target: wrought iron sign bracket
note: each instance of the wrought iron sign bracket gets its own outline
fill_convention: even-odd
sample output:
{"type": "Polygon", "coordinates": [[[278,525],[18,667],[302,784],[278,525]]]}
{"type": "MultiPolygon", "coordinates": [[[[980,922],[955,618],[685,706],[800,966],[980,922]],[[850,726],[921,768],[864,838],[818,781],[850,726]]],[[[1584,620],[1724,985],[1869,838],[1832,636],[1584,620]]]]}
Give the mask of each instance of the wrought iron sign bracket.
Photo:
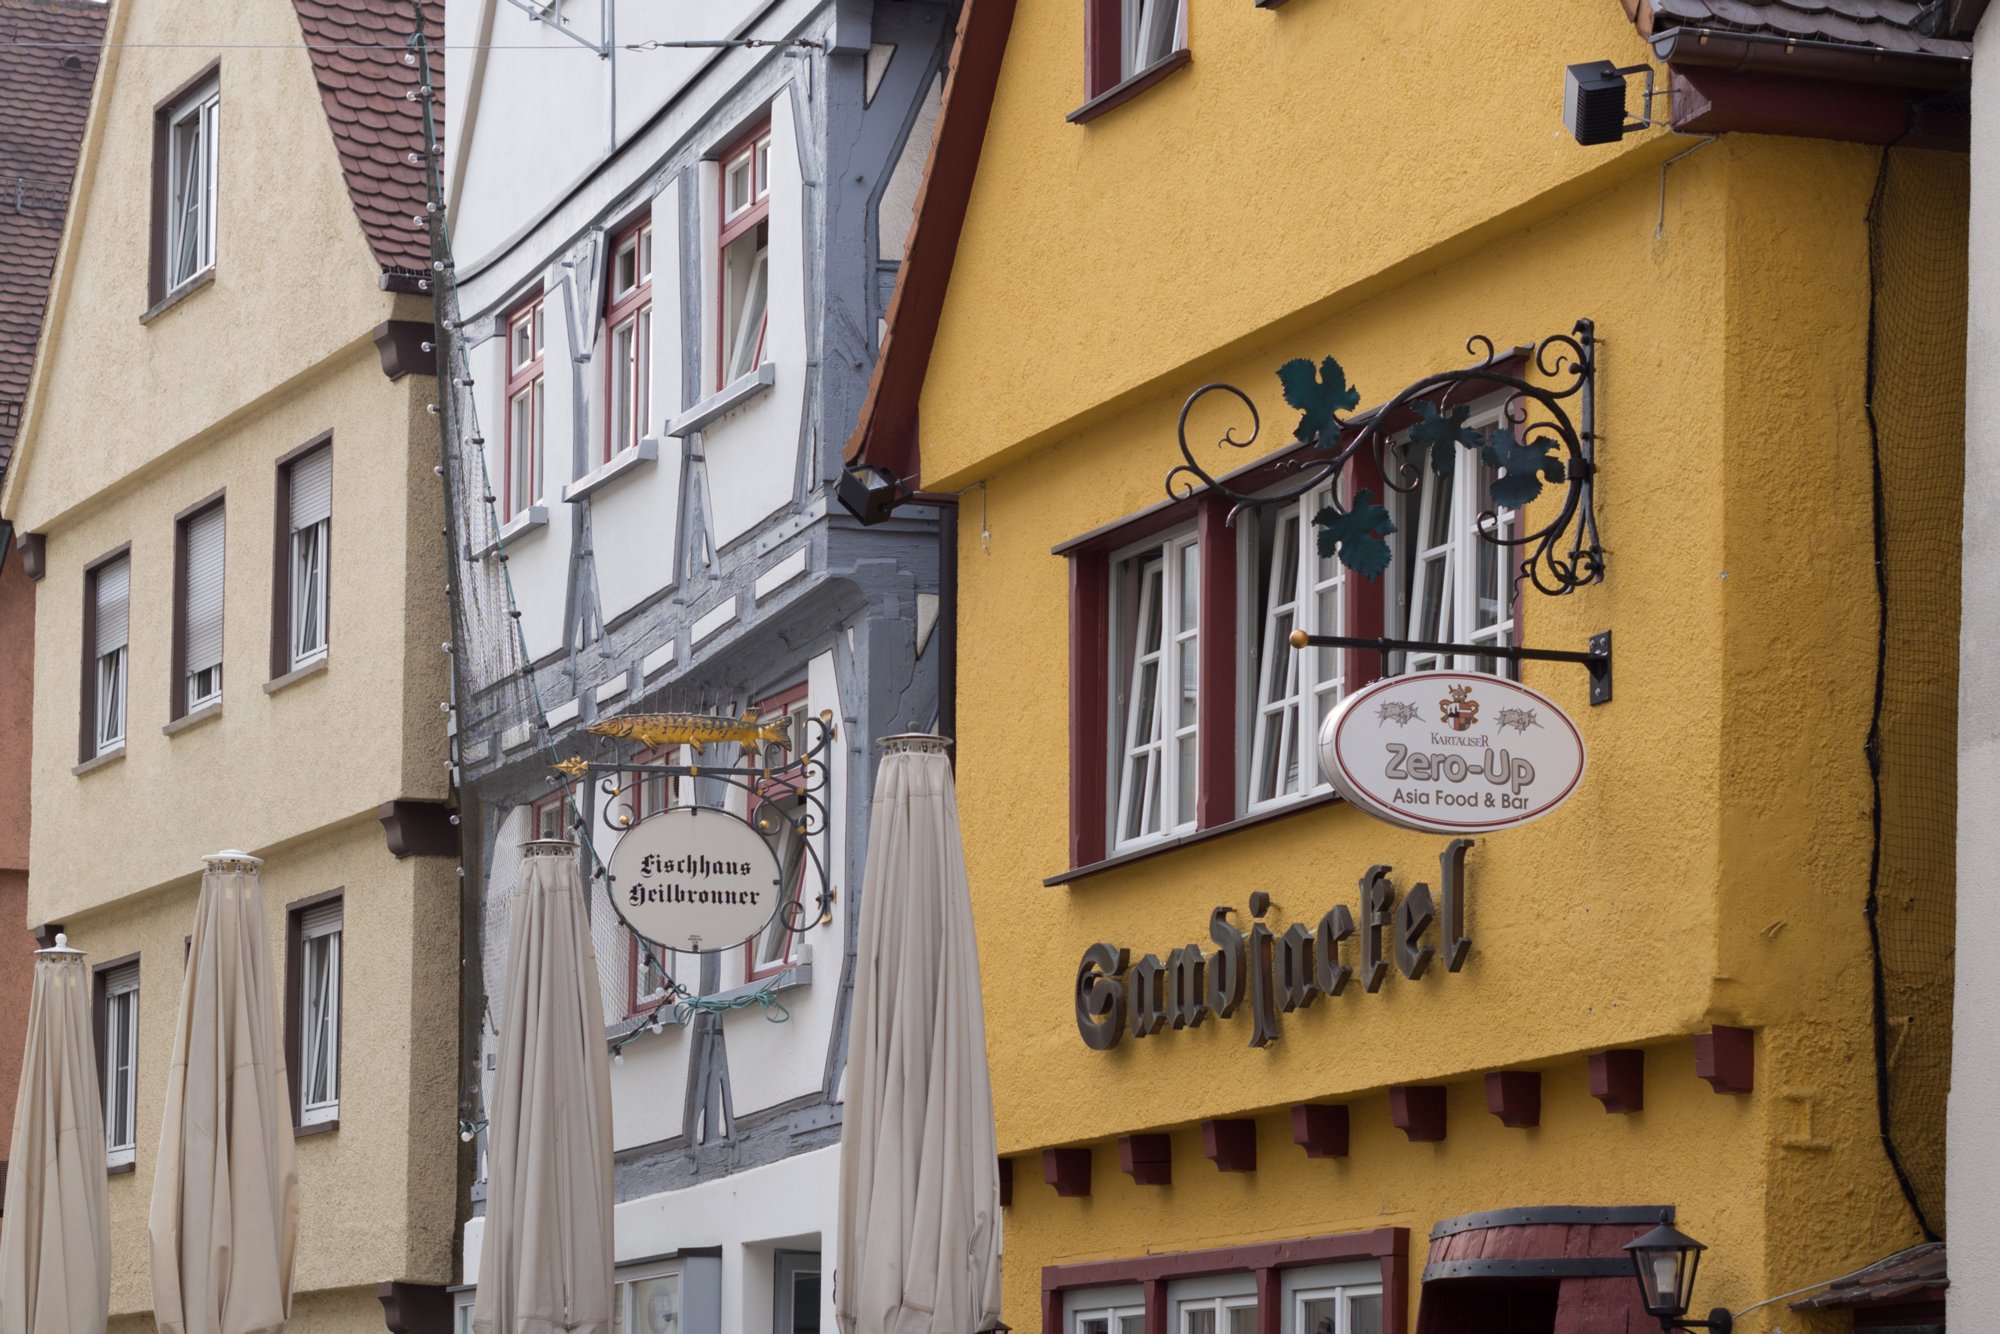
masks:
{"type": "Polygon", "coordinates": [[[1491,506],[1477,516],[1476,539],[1518,555],[1513,582],[1530,582],[1543,594],[1562,595],[1604,580],[1604,556],[1593,505],[1597,472],[1593,390],[1599,345],[1591,319],[1579,319],[1568,333],[1551,334],[1532,345],[1502,351],[1484,334],[1466,340],[1471,365],[1421,376],[1370,412],[1355,412],[1361,399],[1337,361],[1295,359],[1277,370],[1285,402],[1301,414],[1292,439],[1296,449],[1255,470],[1245,490],[1231,485],[1233,469],[1209,469],[1188,440],[1189,418],[1198,402],[1213,393],[1233,401],[1249,414],[1248,434],[1226,429],[1216,447],[1247,451],[1259,438],[1260,416],[1251,394],[1232,384],[1214,381],[1195,390],[1182,405],[1177,430],[1181,459],[1165,477],[1168,497],[1181,501],[1201,492],[1230,501],[1229,522],[1245,511],[1296,502],[1331,484],[1326,502],[1313,517],[1321,552],[1369,579],[1380,578],[1392,563],[1390,536],[1398,530],[1384,491],[1409,496],[1424,485],[1426,474],[1447,484],[1458,465],[1486,468],[1491,506]],[[1556,504],[1538,527],[1526,528],[1528,507],[1547,490],[1555,491],[1556,504]],[[1473,404],[1498,396],[1498,421],[1478,427],[1471,420],[1473,404]]]}
{"type": "Polygon", "coordinates": [[[1295,649],[1316,648],[1342,648],[1374,650],[1385,657],[1394,652],[1416,652],[1484,657],[1511,661],[1549,661],[1582,664],[1590,674],[1589,703],[1593,706],[1609,703],[1612,697],[1612,632],[1608,630],[1592,635],[1587,651],[1543,649],[1509,645],[1469,644],[1381,637],[1310,634],[1295,630],[1288,640],[1295,649]]]}

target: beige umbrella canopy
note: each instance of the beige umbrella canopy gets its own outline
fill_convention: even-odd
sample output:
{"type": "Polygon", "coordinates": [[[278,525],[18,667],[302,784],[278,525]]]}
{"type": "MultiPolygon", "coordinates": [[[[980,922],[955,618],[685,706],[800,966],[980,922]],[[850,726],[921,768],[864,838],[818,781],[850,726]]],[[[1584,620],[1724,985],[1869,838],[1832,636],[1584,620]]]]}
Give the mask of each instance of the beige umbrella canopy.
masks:
{"type": "Polygon", "coordinates": [[[1000,1324],[999,1184],[975,934],[951,771],[943,739],[932,736],[887,737],[874,793],[861,910],[842,1137],[836,1308],[842,1334],[977,1334],[1000,1324]]]}
{"type": "Polygon", "coordinates": [[[506,989],[497,1008],[502,1038],[489,1115],[488,1197],[473,1323],[478,1334],[602,1334],[610,1328],[613,1287],[613,1156],[609,1064],[595,956],[574,843],[552,840],[529,842],[510,918],[506,989]]]}
{"type": "Polygon", "coordinates": [[[258,858],[233,850],[206,858],[173,1042],[149,1224],[155,1313],[160,1334],[276,1334],[290,1316],[299,1190],[277,997],[268,949],[258,858]]]}
{"type": "Polygon", "coordinates": [[[58,935],[55,947],[37,951],[0,1232],[0,1334],[103,1334],[107,1321],[110,1275],[105,1188],[105,1151],[89,999],[90,979],[82,952],[68,948],[66,937],[58,935]]]}

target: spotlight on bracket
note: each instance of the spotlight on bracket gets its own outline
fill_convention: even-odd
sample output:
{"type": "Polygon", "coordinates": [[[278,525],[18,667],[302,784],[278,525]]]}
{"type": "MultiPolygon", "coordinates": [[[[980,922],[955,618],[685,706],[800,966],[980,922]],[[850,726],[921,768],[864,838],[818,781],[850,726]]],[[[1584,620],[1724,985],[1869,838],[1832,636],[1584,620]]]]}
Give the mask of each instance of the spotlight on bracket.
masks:
{"type": "Polygon", "coordinates": [[[1634,119],[1628,118],[1626,106],[1626,79],[1632,74],[1644,74],[1644,105],[1649,116],[1654,90],[1654,72],[1650,64],[1616,68],[1608,59],[1567,66],[1565,73],[1563,108],[1563,123],[1578,143],[1585,146],[1619,142],[1625,134],[1654,124],[1644,116],[1634,119]]]}
{"type": "Polygon", "coordinates": [[[911,493],[893,473],[876,465],[863,464],[846,469],[836,484],[836,497],[841,505],[857,518],[865,527],[888,520],[897,505],[910,498],[911,493]]]}

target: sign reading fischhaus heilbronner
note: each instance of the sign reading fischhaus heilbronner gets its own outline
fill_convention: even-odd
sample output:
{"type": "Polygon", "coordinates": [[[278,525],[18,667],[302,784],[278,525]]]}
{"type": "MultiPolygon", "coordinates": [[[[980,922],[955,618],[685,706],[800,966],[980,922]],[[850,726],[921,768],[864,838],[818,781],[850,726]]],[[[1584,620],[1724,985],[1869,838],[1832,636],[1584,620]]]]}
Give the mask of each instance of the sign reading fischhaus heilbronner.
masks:
{"type": "Polygon", "coordinates": [[[1328,780],[1352,804],[1384,821],[1420,831],[1448,834],[1488,833],[1525,824],[1555,810],[1576,790],[1585,769],[1585,749],[1580,732],[1559,705],[1519,683],[1484,673],[1440,671],[1385,678],[1350,695],[1327,719],[1320,734],[1320,762],[1328,780]]]}
{"type": "Polygon", "coordinates": [[[774,849],[750,824],[726,810],[679,806],[648,817],[623,831],[608,863],[612,900],[622,918],[637,934],[656,945],[680,952],[711,952],[739,945],[760,933],[779,910],[780,867],[774,849]]]}
{"type": "Polygon", "coordinates": [[[1339,996],[1357,981],[1364,993],[1378,993],[1393,968],[1410,981],[1422,978],[1440,955],[1446,972],[1460,972],[1472,945],[1466,922],[1465,854],[1473,840],[1453,839],[1440,855],[1439,889],[1435,898],[1428,883],[1417,882],[1399,899],[1387,865],[1374,865],[1359,879],[1359,913],[1345,903],[1334,903],[1312,926],[1299,921],[1278,932],[1265,920],[1273,907],[1268,893],[1249,895],[1247,929],[1236,907],[1218,905],[1209,916],[1210,951],[1197,942],[1131,962],[1129,949],[1109,943],[1094,944],[1084,951],[1075,980],[1075,1018],[1084,1043],[1095,1050],[1110,1050],[1126,1036],[1139,1038],[1232,1018],[1247,1005],[1252,1019],[1249,1045],[1260,1048],[1279,1038],[1279,1016],[1309,1006],[1322,996],[1339,996]]]}

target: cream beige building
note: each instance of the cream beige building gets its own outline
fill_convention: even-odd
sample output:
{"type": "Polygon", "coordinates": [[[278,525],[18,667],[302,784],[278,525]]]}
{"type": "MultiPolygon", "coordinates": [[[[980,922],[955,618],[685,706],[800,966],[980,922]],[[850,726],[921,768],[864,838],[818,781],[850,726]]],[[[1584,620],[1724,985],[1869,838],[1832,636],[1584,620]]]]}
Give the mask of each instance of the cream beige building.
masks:
{"type": "MultiPolygon", "coordinates": [[[[302,1206],[293,1329],[430,1329],[446,1318],[455,1221],[459,934],[455,829],[448,818],[446,610],[429,334],[420,106],[401,50],[414,10],[400,1],[318,0],[219,7],[190,0],[112,0],[104,57],[13,465],[0,498],[37,588],[29,924],[66,931],[97,968],[114,1258],[112,1329],[152,1328],[145,1236],[172,1026],[203,854],[235,846],[260,856],[293,1082],[302,1206]]],[[[426,6],[439,39],[442,4],[426,6]]]]}

